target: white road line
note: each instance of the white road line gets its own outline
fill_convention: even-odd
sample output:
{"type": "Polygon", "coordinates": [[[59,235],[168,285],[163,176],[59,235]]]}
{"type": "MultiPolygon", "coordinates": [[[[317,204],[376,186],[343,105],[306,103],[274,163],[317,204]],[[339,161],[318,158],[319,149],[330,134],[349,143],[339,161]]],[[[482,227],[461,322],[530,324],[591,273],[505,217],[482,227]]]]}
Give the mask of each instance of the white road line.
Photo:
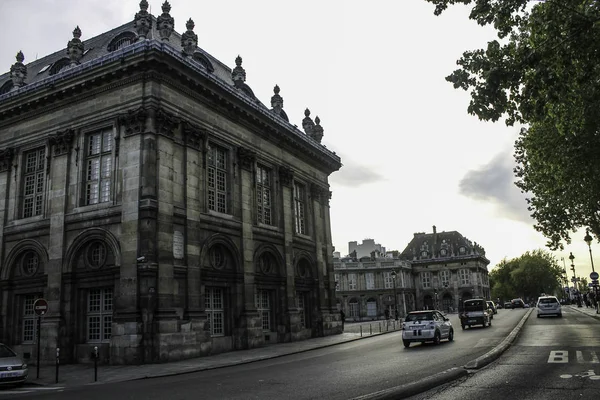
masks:
{"type": "Polygon", "coordinates": [[[550,363],[568,363],[568,351],[551,351],[547,362],[550,363]]]}

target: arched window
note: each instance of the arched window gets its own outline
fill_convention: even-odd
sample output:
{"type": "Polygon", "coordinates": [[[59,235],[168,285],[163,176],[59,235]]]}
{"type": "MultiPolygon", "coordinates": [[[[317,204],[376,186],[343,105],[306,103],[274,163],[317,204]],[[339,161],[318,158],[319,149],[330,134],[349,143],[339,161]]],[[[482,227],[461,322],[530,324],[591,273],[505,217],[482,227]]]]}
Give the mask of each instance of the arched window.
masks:
{"type": "Polygon", "coordinates": [[[212,64],[209,60],[204,54],[197,52],[193,54],[193,59],[199,63],[211,73],[214,72],[214,68],[212,64]]]}
{"type": "Polygon", "coordinates": [[[0,88],[0,95],[6,94],[7,93],[13,89],[14,85],[12,81],[13,80],[9,80],[3,84],[0,88]]]}
{"type": "Polygon", "coordinates": [[[136,34],[132,32],[123,32],[116,36],[109,44],[107,48],[108,51],[111,52],[119,49],[129,45],[135,42],[136,38],[136,34]]]}
{"type": "Polygon", "coordinates": [[[49,74],[52,75],[59,73],[59,72],[70,64],[70,60],[68,58],[64,58],[55,62],[50,69],[49,74]]]}

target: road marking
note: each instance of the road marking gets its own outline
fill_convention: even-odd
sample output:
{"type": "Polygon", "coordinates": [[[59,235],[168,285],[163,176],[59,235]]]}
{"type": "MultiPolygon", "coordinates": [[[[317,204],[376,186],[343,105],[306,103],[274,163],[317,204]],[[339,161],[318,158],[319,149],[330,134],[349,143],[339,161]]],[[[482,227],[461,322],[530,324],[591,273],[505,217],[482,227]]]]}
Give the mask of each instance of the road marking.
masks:
{"type": "Polygon", "coordinates": [[[576,356],[578,364],[579,363],[593,363],[595,364],[600,363],[600,361],[598,357],[594,351],[590,351],[591,356],[591,360],[589,361],[585,361],[582,351],[576,351],[576,356]]]}
{"type": "Polygon", "coordinates": [[[547,362],[550,363],[568,363],[568,351],[551,351],[547,362]]]}

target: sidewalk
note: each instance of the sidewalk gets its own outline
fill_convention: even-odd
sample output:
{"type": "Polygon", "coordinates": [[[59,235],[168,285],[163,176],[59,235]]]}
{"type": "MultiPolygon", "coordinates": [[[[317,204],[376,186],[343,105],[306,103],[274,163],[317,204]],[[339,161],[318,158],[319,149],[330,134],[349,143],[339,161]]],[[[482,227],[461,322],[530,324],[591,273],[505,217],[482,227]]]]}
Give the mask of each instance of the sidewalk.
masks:
{"type": "MultiPolygon", "coordinates": [[[[379,335],[394,332],[391,323],[387,331],[384,321],[372,321],[374,322],[351,323],[346,324],[345,332],[341,334],[289,343],[276,344],[254,349],[233,351],[212,356],[202,357],[166,363],[135,365],[99,365],[97,371],[97,382],[94,381],[94,364],[68,364],[59,366],[59,381],[55,384],[56,370],[55,365],[40,365],[40,378],[36,380],[37,372],[35,365],[29,365],[29,377],[25,385],[35,385],[69,387],[99,384],[175,375],[225,367],[254,362],[312,350],[379,335]]],[[[395,327],[399,326],[396,322],[395,327]]]]}
{"type": "Polygon", "coordinates": [[[595,308],[591,307],[589,308],[584,306],[580,307],[576,305],[570,304],[572,305],[566,305],[562,307],[568,307],[572,308],[572,309],[590,316],[599,320],[600,320],[600,314],[597,314],[595,308]]]}

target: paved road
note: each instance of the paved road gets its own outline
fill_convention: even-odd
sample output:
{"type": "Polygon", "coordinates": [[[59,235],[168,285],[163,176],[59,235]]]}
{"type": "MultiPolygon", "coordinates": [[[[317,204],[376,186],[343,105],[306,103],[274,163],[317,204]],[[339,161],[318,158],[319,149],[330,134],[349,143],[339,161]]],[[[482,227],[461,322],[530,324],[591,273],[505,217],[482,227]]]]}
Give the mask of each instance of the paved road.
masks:
{"type": "MultiPolygon", "coordinates": [[[[132,399],[265,399],[348,399],[416,381],[453,367],[460,367],[485,353],[504,339],[524,315],[525,310],[501,310],[495,317],[491,328],[473,328],[462,331],[456,315],[450,317],[454,326],[458,327],[454,342],[442,342],[441,346],[413,344],[408,350],[402,346],[401,333],[397,332],[299,354],[243,365],[170,377],[68,389],[42,393],[36,392],[23,393],[24,398],[33,397],[40,399],[132,399]]],[[[19,391],[13,391],[10,398],[20,398],[19,391]]],[[[0,389],[0,398],[4,397],[0,389]]]]}
{"type": "Polygon", "coordinates": [[[533,313],[526,323],[521,334],[513,346],[494,363],[459,381],[410,398],[416,400],[432,399],[437,400],[471,399],[502,400],[510,399],[535,400],[559,399],[563,400],[578,399],[583,400],[600,399],[600,321],[573,308],[564,307],[562,319],[551,317],[536,318],[533,313]]]}

